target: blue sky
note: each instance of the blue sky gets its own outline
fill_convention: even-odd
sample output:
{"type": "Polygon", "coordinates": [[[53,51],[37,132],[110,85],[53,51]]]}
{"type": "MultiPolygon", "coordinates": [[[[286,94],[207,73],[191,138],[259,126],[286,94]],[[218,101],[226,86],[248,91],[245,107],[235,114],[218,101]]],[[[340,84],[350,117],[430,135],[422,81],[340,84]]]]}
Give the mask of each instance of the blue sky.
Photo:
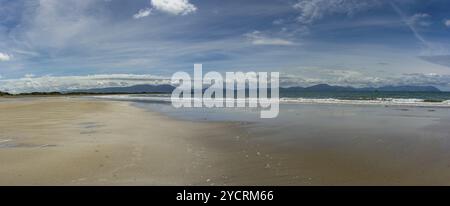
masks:
{"type": "Polygon", "coordinates": [[[321,83],[356,86],[411,85],[433,85],[445,90],[450,90],[450,1],[444,0],[229,0],[19,0],[0,0],[0,89],[10,92],[60,90],[92,87],[125,86],[140,83],[162,83],[176,71],[193,71],[193,63],[203,63],[205,71],[281,71],[281,84],[285,86],[305,86],[321,83]]]}

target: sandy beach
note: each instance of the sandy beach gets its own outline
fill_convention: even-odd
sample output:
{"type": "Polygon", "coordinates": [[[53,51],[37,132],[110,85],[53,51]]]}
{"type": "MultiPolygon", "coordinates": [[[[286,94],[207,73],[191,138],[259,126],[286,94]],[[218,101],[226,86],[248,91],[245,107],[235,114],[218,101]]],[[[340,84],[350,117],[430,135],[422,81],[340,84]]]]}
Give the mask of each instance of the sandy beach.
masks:
{"type": "Polygon", "coordinates": [[[294,106],[283,106],[279,119],[262,123],[231,121],[201,121],[181,120],[157,111],[137,106],[130,102],[71,97],[32,97],[28,98],[0,98],[0,185],[450,185],[450,161],[447,108],[436,111],[424,108],[404,109],[378,107],[294,106]]]}

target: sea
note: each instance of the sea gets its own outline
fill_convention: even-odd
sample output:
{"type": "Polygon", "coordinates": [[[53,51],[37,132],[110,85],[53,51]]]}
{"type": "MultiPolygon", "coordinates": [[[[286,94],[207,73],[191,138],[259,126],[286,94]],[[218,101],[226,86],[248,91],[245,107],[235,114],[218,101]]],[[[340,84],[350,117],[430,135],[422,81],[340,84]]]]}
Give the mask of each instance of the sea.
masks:
{"type": "MultiPolygon", "coordinates": [[[[395,113],[399,111],[413,111],[416,113],[428,115],[431,111],[444,110],[443,114],[447,114],[450,109],[450,92],[285,92],[280,93],[280,116],[289,117],[290,120],[298,118],[294,115],[301,111],[306,112],[305,109],[309,111],[323,110],[342,111],[359,109],[363,108],[363,111],[371,111],[375,107],[384,111],[391,110],[395,113]]],[[[132,94],[128,95],[105,95],[93,97],[97,98],[132,102],[137,106],[160,112],[179,119],[183,119],[199,121],[243,121],[256,122],[267,121],[259,117],[262,108],[174,108],[171,104],[170,94],[132,94]]]]}
{"type": "MultiPolygon", "coordinates": [[[[375,104],[380,105],[400,105],[409,106],[450,107],[450,92],[390,92],[368,91],[353,91],[329,92],[319,91],[321,92],[303,91],[289,92],[285,91],[280,93],[280,103],[298,103],[303,104],[307,103],[326,104],[352,104],[371,105],[375,104]]],[[[99,98],[106,98],[120,100],[145,101],[158,102],[170,102],[170,94],[132,94],[128,95],[99,96],[99,98]]]]}

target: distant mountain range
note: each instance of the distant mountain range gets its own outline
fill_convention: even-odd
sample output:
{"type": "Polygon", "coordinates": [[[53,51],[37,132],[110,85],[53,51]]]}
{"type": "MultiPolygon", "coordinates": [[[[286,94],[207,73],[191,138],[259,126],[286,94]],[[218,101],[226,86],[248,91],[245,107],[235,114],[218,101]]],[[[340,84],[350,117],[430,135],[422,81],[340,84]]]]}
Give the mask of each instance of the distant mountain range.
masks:
{"type": "MultiPolygon", "coordinates": [[[[394,86],[372,87],[360,88],[337,86],[333,86],[326,84],[319,84],[314,86],[306,87],[298,87],[280,88],[280,93],[305,92],[441,92],[438,88],[431,86],[394,86]]],[[[133,85],[135,86],[121,87],[116,87],[98,88],[78,90],[73,90],[62,92],[43,92],[21,93],[21,95],[47,95],[70,94],[125,94],[148,93],[170,93],[176,88],[171,85],[133,85]]],[[[7,96],[12,94],[0,91],[0,96],[7,96]]]]}
{"type": "Polygon", "coordinates": [[[176,88],[170,85],[133,85],[135,86],[123,87],[115,87],[99,88],[80,90],[72,90],[65,93],[119,93],[170,93],[176,88]]]}
{"type": "MultiPolygon", "coordinates": [[[[387,86],[375,88],[374,87],[358,88],[351,87],[333,86],[326,84],[319,84],[314,86],[306,87],[298,87],[280,88],[280,92],[340,92],[360,92],[362,91],[373,92],[377,91],[382,92],[441,92],[438,88],[431,86],[387,86]]],[[[176,88],[171,85],[133,85],[135,86],[123,87],[114,87],[91,89],[79,90],[75,90],[67,92],[66,93],[126,93],[170,93],[176,88]]]]}

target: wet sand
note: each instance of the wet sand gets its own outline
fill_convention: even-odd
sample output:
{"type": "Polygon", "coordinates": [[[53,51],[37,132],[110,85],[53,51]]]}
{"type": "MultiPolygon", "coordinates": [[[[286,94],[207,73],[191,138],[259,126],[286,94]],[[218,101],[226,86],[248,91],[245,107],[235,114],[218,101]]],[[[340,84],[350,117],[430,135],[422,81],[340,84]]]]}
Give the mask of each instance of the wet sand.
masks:
{"type": "Polygon", "coordinates": [[[100,100],[81,98],[52,97],[48,98],[5,98],[0,100],[0,185],[450,185],[450,139],[448,110],[431,111],[425,108],[412,109],[371,107],[303,106],[283,106],[279,119],[262,122],[222,122],[179,120],[139,107],[135,107],[131,102],[100,100]]]}
{"type": "Polygon", "coordinates": [[[260,145],[261,154],[270,157],[267,161],[274,173],[273,182],[291,185],[450,185],[450,109],[446,108],[366,106],[342,105],[303,105],[282,105],[279,118],[255,123],[244,126],[245,130],[250,134],[249,145],[260,145]]]}

